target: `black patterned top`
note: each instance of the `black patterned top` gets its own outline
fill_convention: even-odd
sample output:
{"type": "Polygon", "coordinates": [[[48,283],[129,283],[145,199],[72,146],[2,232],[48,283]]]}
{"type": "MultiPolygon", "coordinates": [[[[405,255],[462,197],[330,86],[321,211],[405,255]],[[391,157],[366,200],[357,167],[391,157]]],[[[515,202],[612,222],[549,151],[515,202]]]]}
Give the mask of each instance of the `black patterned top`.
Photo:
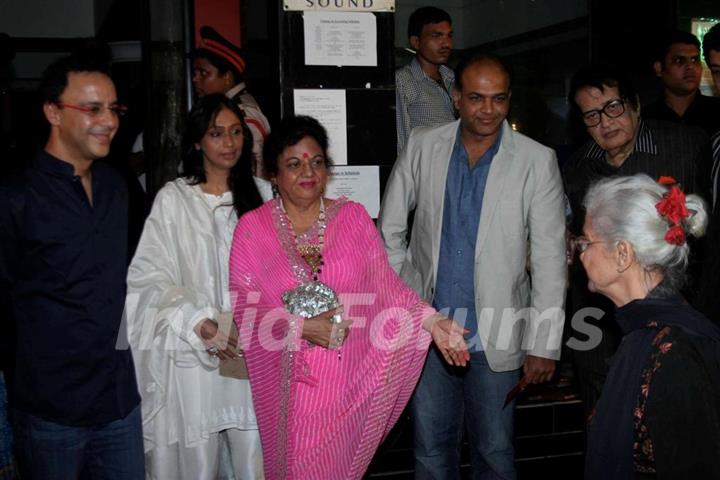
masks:
{"type": "Polygon", "coordinates": [[[720,478],[720,463],[717,458],[720,453],[720,328],[682,301],[680,297],[637,300],[618,309],[616,315],[625,335],[612,363],[606,384],[589,427],[588,450],[586,461],[586,479],[634,479],[638,475],[648,474],[671,479],[720,478]]]}

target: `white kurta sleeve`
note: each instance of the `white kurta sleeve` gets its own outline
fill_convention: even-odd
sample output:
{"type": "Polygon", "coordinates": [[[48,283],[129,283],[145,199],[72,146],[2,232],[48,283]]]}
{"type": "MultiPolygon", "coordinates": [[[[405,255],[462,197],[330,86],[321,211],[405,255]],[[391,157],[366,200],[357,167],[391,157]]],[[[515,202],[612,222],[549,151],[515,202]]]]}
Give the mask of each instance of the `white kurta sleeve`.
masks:
{"type": "Polygon", "coordinates": [[[126,304],[130,342],[134,350],[140,353],[153,349],[164,349],[177,365],[190,367],[202,363],[215,368],[219,361],[206,353],[206,347],[193,330],[196,324],[205,318],[216,319],[219,313],[210,296],[194,286],[201,283],[187,278],[194,273],[192,264],[198,262],[204,250],[199,243],[203,232],[196,231],[199,226],[188,222],[192,217],[183,210],[192,205],[192,200],[174,182],[165,186],[158,194],[146,223],[136,253],[128,270],[128,294],[126,304]]]}

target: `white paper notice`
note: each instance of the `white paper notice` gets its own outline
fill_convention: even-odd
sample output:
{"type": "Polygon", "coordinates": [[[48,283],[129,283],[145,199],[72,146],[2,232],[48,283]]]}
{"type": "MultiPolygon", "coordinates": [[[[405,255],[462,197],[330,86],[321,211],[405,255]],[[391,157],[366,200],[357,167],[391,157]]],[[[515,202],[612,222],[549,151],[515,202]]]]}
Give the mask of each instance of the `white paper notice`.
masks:
{"type": "Polygon", "coordinates": [[[371,13],[341,12],[307,12],[303,13],[304,27],[305,65],[356,66],[377,66],[377,29],[375,16],[371,13]]]}
{"type": "Polygon", "coordinates": [[[343,196],[349,199],[362,204],[372,218],[377,218],[379,213],[380,203],[380,195],[379,166],[336,166],[332,168],[331,175],[327,185],[327,191],[326,196],[330,198],[337,198],[343,196]]]}
{"type": "Polygon", "coordinates": [[[347,155],[347,130],[345,90],[339,89],[295,89],[294,94],[294,111],[296,115],[307,115],[315,118],[327,129],[329,140],[329,155],[335,165],[344,165],[348,164],[347,155]]]}

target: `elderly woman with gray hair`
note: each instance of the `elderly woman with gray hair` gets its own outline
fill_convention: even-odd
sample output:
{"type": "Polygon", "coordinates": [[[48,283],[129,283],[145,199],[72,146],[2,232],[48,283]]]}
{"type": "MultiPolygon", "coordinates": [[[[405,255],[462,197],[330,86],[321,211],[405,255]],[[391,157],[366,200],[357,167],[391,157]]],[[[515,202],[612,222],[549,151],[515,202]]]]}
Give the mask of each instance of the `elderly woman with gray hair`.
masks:
{"type": "Polygon", "coordinates": [[[720,478],[720,464],[717,457],[720,452],[720,329],[685,302],[679,293],[690,254],[686,235],[701,236],[707,225],[706,206],[697,195],[685,195],[672,178],[663,177],[658,184],[646,175],[602,179],[591,187],[584,200],[587,213],[582,236],[573,241],[587,272],[589,289],[605,295],[616,305],[616,318],[624,334],[621,345],[613,359],[607,380],[589,425],[585,478],[589,480],[654,478],[663,479],[720,478]]]}

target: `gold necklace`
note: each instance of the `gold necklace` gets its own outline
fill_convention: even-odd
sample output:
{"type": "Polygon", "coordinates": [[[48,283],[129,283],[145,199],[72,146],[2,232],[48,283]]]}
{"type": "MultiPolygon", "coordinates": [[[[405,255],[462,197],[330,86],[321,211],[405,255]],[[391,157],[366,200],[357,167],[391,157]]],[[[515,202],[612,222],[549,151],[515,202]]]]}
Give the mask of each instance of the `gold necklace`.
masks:
{"type": "Polygon", "coordinates": [[[324,202],[321,197],[320,210],[319,215],[317,220],[318,224],[317,243],[306,243],[300,244],[297,235],[294,235],[297,250],[300,255],[305,261],[310,268],[311,276],[313,281],[318,281],[319,274],[321,273],[324,263],[322,254],[324,246],[324,237],[326,226],[326,218],[324,202]]]}

